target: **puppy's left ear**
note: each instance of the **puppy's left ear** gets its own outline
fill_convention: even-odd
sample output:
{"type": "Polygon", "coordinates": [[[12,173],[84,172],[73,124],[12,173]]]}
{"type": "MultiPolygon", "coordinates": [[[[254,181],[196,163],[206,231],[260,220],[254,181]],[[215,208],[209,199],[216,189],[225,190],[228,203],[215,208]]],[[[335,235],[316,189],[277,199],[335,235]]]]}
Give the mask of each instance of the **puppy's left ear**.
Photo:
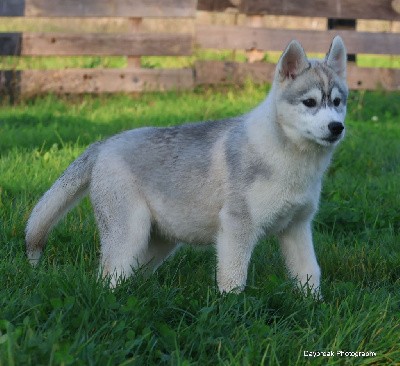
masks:
{"type": "Polygon", "coordinates": [[[343,41],[340,36],[336,36],[333,40],[325,59],[326,64],[334,70],[341,78],[346,79],[347,52],[343,41]]]}

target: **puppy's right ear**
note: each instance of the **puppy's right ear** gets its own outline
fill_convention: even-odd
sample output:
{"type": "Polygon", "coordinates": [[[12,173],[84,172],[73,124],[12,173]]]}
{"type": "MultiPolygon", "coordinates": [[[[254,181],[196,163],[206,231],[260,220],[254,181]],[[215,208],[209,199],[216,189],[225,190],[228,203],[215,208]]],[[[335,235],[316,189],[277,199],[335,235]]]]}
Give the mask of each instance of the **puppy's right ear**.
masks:
{"type": "Polygon", "coordinates": [[[280,80],[283,81],[286,79],[295,79],[299,74],[310,66],[310,64],[306,56],[304,49],[298,41],[294,40],[289,43],[289,44],[278,62],[277,69],[280,76],[280,80]]]}

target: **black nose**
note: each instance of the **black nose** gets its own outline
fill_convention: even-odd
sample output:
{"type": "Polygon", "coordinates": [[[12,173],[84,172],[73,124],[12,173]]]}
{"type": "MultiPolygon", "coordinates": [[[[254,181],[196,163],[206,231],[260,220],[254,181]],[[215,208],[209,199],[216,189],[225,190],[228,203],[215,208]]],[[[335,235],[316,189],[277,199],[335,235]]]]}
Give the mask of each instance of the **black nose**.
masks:
{"type": "Polygon", "coordinates": [[[333,135],[337,136],[341,134],[344,128],[344,125],[340,122],[338,122],[334,121],[336,122],[331,122],[328,124],[328,128],[329,130],[332,134],[333,135]]]}

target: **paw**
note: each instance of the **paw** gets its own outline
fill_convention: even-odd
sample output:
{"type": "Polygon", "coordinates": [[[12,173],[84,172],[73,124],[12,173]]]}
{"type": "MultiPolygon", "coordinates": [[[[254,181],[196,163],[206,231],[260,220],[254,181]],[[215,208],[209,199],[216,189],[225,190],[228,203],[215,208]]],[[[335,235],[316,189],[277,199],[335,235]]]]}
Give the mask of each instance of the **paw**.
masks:
{"type": "Polygon", "coordinates": [[[38,264],[40,260],[42,253],[42,251],[38,250],[27,250],[27,256],[30,263],[33,267],[36,267],[38,264]]]}
{"type": "Polygon", "coordinates": [[[240,280],[230,277],[226,276],[218,275],[217,279],[219,291],[221,294],[228,293],[233,293],[238,294],[244,290],[246,281],[240,280]]]}
{"type": "Polygon", "coordinates": [[[220,286],[219,284],[219,291],[221,294],[225,294],[230,293],[237,294],[241,293],[244,289],[246,287],[242,285],[240,286],[220,286]]]}

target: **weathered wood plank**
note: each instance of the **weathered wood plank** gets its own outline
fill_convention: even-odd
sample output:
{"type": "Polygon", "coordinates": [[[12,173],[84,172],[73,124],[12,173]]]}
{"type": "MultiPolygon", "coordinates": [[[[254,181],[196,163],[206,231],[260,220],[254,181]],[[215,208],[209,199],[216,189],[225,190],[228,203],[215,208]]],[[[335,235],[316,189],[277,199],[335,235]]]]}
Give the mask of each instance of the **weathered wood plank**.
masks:
{"type": "Polygon", "coordinates": [[[356,32],[348,30],[317,31],[301,30],[254,28],[238,26],[226,26],[196,25],[195,43],[203,48],[222,49],[256,49],[274,51],[282,51],[292,39],[296,39],[301,42],[306,51],[326,53],[332,40],[335,35],[339,35],[343,38],[349,53],[382,54],[400,54],[400,36],[395,33],[382,33],[356,32]]]}
{"type": "Polygon", "coordinates": [[[242,7],[243,11],[249,14],[271,14],[282,15],[309,16],[333,18],[377,19],[392,20],[400,20],[400,14],[395,11],[392,7],[392,0],[339,0],[311,0],[293,1],[271,0],[244,0],[242,7]]]}
{"type": "MultiPolygon", "coordinates": [[[[107,69],[103,70],[89,69],[75,69],[51,71],[47,70],[13,71],[0,71],[0,95],[6,95],[16,100],[19,96],[30,96],[45,93],[68,94],[96,93],[135,92],[176,90],[190,90],[196,85],[241,84],[250,79],[257,83],[269,83],[273,80],[275,65],[259,62],[250,64],[218,61],[202,61],[195,64],[195,80],[192,69],[175,69],[163,70],[147,69],[127,70],[107,69]]],[[[390,91],[400,91],[400,69],[359,68],[354,65],[348,65],[348,84],[351,89],[368,90],[380,89],[390,91]]]]}
{"type": "Polygon", "coordinates": [[[373,90],[380,89],[390,91],[400,91],[400,69],[369,68],[364,68],[358,67],[354,65],[349,64],[348,67],[347,78],[350,89],[359,90],[373,90]]]}
{"type": "Polygon", "coordinates": [[[30,70],[15,72],[11,75],[9,71],[4,71],[0,72],[0,80],[4,80],[0,85],[0,94],[10,93],[10,89],[17,89],[22,96],[28,96],[45,93],[68,94],[130,92],[159,91],[172,90],[185,90],[192,89],[194,85],[192,69],[137,69],[133,70],[117,69],[68,69],[64,70],[30,70]]]}
{"type": "Polygon", "coordinates": [[[304,0],[300,1],[290,0],[228,0],[198,0],[198,10],[213,11],[223,11],[229,8],[237,8],[240,12],[248,14],[257,15],[265,14],[272,15],[286,15],[297,16],[320,17],[348,19],[371,19],[394,20],[400,20],[400,14],[396,11],[396,7],[393,0],[366,0],[362,1],[358,0],[304,0]]]}
{"type": "Polygon", "coordinates": [[[239,11],[240,10],[242,10],[243,6],[242,4],[243,0],[232,1],[228,0],[198,0],[197,9],[197,10],[215,12],[220,12],[225,11],[228,9],[235,8],[239,11]]]}
{"type": "MultiPolygon", "coordinates": [[[[257,62],[253,64],[218,61],[200,61],[195,64],[196,76],[196,85],[238,84],[242,84],[249,79],[257,83],[271,83],[273,79],[275,70],[275,64],[257,62]]],[[[400,70],[395,69],[361,68],[354,65],[348,65],[348,82],[350,89],[369,90],[381,89],[391,91],[400,91],[400,70]]]]}
{"type": "Polygon", "coordinates": [[[205,84],[208,85],[231,84],[243,84],[248,79],[258,83],[268,83],[272,81],[275,70],[275,65],[270,63],[257,62],[251,63],[225,62],[223,61],[197,61],[195,65],[196,85],[201,85],[205,84]]]}
{"type": "Polygon", "coordinates": [[[76,55],[120,55],[135,56],[170,55],[175,56],[186,55],[190,55],[192,51],[192,36],[188,34],[154,33],[103,34],[96,33],[92,34],[80,34],[40,33],[0,33],[0,55],[7,55],[44,56],[55,55],[59,56],[76,55]]]}
{"type": "Polygon", "coordinates": [[[41,17],[139,17],[195,17],[197,0],[98,0],[0,0],[0,16],[18,16],[41,17]]]}

